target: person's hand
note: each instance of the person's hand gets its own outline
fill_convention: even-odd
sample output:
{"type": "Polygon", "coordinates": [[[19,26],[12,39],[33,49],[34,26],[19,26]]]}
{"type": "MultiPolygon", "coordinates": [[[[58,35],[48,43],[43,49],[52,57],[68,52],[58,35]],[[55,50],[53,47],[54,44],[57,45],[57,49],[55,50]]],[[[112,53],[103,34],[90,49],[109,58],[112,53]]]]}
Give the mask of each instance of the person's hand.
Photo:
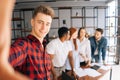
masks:
{"type": "Polygon", "coordinates": [[[91,64],[89,63],[85,66],[87,67],[91,67],[91,64]]]}
{"type": "Polygon", "coordinates": [[[71,75],[72,76],[76,79],[75,80],[77,79],[77,74],[73,71],[75,70],[72,70],[71,75]]]}

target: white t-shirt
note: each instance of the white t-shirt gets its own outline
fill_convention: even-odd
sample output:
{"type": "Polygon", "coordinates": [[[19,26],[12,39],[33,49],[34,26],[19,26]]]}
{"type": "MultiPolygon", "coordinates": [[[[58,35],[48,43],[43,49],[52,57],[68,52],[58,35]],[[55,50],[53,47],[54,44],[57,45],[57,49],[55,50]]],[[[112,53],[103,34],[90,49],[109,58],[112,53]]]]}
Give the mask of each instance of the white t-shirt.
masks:
{"type": "MultiPolygon", "coordinates": [[[[83,41],[82,40],[81,43],[79,39],[79,45],[78,43],[79,47],[78,46],[79,49],[79,53],[87,57],[87,60],[91,60],[91,52],[90,41],[86,38],[84,38],[83,41]]],[[[80,62],[81,62],[85,61],[83,57],[81,55],[80,57],[80,62]]]]}
{"type": "MultiPolygon", "coordinates": [[[[74,45],[73,40],[70,40],[71,45],[72,47],[72,51],[74,63],[74,68],[76,69],[80,67],[80,60],[79,51],[77,49],[76,51],[74,45]]],[[[68,57],[66,63],[66,68],[67,70],[71,70],[71,68],[70,63],[68,57]]],[[[79,41],[77,38],[76,40],[77,46],[79,41]]]]}
{"type": "Polygon", "coordinates": [[[69,51],[73,50],[72,49],[68,44],[70,42],[66,41],[62,42],[61,41],[58,37],[57,39],[55,39],[48,43],[47,47],[46,45],[46,50],[48,54],[54,54],[54,57],[52,61],[54,66],[56,67],[60,67],[64,66],[65,63],[68,56],[69,51]]]}

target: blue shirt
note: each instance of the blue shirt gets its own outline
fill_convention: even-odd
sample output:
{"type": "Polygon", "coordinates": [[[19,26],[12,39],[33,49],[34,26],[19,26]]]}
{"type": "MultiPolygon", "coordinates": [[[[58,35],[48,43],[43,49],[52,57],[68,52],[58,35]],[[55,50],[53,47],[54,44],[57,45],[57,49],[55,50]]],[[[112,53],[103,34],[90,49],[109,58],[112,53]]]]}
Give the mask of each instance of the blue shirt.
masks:
{"type": "Polygon", "coordinates": [[[93,36],[89,38],[91,45],[91,55],[93,58],[96,48],[98,48],[98,56],[101,56],[101,52],[102,54],[102,60],[105,60],[106,54],[107,43],[107,39],[105,37],[101,37],[101,38],[97,43],[95,37],[93,36]]]}

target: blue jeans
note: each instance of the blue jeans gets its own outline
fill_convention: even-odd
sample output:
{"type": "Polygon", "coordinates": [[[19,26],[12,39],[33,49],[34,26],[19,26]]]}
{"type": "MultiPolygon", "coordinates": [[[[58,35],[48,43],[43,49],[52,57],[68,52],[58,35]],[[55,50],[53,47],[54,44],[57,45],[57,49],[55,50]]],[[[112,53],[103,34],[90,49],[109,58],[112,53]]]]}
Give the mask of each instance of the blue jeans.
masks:
{"type": "Polygon", "coordinates": [[[94,54],[93,59],[95,59],[95,62],[98,63],[100,62],[100,58],[99,55],[95,55],[94,54]]]}

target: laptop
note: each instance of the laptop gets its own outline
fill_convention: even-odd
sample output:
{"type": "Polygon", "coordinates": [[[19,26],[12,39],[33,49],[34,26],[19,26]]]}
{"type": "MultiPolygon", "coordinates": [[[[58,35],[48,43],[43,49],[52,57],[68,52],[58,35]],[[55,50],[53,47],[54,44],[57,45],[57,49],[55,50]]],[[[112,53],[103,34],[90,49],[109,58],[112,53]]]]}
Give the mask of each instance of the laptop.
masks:
{"type": "Polygon", "coordinates": [[[97,70],[101,67],[97,65],[93,65],[95,66],[91,66],[90,68],[97,70]]]}

